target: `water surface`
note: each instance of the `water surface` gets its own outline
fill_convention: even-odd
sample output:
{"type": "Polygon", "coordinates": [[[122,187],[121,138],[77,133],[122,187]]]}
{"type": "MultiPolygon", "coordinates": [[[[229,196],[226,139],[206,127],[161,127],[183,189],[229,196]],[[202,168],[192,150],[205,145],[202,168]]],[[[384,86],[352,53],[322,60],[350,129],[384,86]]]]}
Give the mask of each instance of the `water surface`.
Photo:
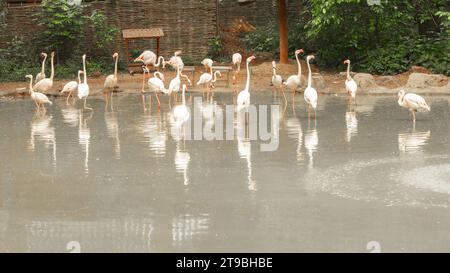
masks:
{"type": "MultiPolygon", "coordinates": [[[[65,99],[56,99],[46,114],[37,114],[30,99],[0,100],[0,252],[67,252],[66,246],[69,241],[79,241],[82,252],[273,252],[336,251],[367,252],[366,246],[369,241],[378,241],[383,251],[450,251],[450,157],[450,110],[448,97],[428,97],[432,113],[419,113],[416,125],[411,122],[408,111],[397,106],[395,97],[360,96],[356,107],[350,108],[344,96],[320,96],[317,120],[309,119],[302,95],[297,96],[297,104],[280,107],[279,148],[271,152],[260,152],[260,141],[243,138],[232,140],[185,140],[172,134],[171,112],[166,98],[159,112],[153,99],[151,108],[147,97],[145,106],[140,95],[115,95],[112,111],[101,97],[88,99],[88,104],[96,110],[92,113],[80,113],[78,104],[66,107],[65,99]]],[[[216,93],[212,104],[196,105],[188,100],[189,108],[216,109],[233,103],[232,95],[216,93]]],[[[252,104],[279,104],[270,94],[252,93],[252,104]]],[[[203,116],[205,124],[211,121],[211,115],[206,109],[203,116]]]]}

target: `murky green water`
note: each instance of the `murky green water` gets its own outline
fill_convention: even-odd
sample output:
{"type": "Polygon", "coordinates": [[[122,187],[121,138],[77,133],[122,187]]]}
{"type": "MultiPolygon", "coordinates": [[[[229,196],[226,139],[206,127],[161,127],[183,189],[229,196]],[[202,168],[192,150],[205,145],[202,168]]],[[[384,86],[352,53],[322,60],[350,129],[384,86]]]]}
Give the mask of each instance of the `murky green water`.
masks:
{"type": "MultiPolygon", "coordinates": [[[[172,137],[170,112],[166,98],[159,112],[154,101],[151,109],[144,110],[141,95],[122,95],[114,97],[113,110],[106,110],[103,98],[91,98],[87,103],[96,110],[92,114],[79,112],[78,107],[65,106],[65,99],[56,99],[45,115],[35,113],[34,105],[28,98],[0,102],[0,252],[67,252],[66,246],[69,241],[79,241],[82,252],[230,252],[342,251],[365,252],[368,241],[378,241],[383,251],[450,251],[450,121],[449,97],[427,97],[432,107],[432,113],[420,113],[415,128],[409,118],[408,111],[397,106],[395,97],[360,97],[355,111],[349,111],[345,97],[320,96],[316,122],[310,121],[301,94],[294,109],[291,104],[281,113],[278,150],[270,152],[260,152],[260,141],[237,140],[179,140],[172,137]]],[[[231,94],[216,94],[214,107],[224,108],[233,101],[231,94]]],[[[252,104],[272,104],[273,96],[252,94],[252,104]]]]}

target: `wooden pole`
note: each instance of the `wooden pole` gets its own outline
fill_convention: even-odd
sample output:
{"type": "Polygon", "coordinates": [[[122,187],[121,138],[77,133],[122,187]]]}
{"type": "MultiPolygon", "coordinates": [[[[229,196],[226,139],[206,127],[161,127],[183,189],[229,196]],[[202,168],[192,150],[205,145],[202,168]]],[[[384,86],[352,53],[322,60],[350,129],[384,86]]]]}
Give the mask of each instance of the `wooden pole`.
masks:
{"type": "Polygon", "coordinates": [[[288,62],[288,30],[287,26],[286,5],[286,1],[284,0],[278,0],[278,7],[279,29],[279,36],[280,58],[280,63],[285,64],[289,63],[288,62]]]}

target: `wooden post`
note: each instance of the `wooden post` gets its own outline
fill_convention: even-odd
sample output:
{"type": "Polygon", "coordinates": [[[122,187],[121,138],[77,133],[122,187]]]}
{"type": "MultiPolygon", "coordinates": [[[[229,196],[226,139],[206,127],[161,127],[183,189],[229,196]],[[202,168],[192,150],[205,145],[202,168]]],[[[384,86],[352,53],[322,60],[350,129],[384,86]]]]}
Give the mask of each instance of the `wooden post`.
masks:
{"type": "Polygon", "coordinates": [[[280,59],[280,63],[285,64],[289,63],[288,62],[288,34],[286,10],[286,1],[284,0],[278,0],[278,6],[279,28],[279,33],[280,59]]]}
{"type": "Polygon", "coordinates": [[[157,57],[161,56],[160,55],[160,38],[159,37],[155,38],[157,39],[157,57]]]}
{"type": "Polygon", "coordinates": [[[127,64],[129,71],[130,72],[131,72],[130,67],[130,62],[131,54],[129,50],[129,40],[125,38],[124,41],[125,45],[125,49],[127,58],[127,64]]]}

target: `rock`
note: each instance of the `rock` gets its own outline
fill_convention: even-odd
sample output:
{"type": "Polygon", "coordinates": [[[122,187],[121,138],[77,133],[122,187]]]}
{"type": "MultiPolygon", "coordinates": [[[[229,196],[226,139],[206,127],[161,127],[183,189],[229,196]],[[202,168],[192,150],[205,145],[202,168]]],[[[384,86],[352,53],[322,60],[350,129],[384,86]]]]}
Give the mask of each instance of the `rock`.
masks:
{"type": "Polygon", "coordinates": [[[414,73],[418,73],[431,74],[431,72],[427,69],[423,67],[419,66],[412,66],[410,70],[410,71],[414,73]]]}
{"type": "Polygon", "coordinates": [[[379,86],[390,87],[398,87],[399,84],[397,84],[394,77],[392,76],[381,76],[376,79],[376,84],[381,85],[379,86]]]}
{"type": "Polygon", "coordinates": [[[420,73],[412,73],[411,75],[410,73],[406,86],[409,88],[419,88],[436,87],[445,85],[448,81],[447,77],[443,76],[444,75],[439,75],[420,73]]]}
{"type": "Polygon", "coordinates": [[[363,90],[366,90],[372,88],[376,88],[377,86],[377,85],[373,76],[373,75],[366,73],[357,73],[353,78],[356,82],[357,83],[359,88],[363,90]]]}

